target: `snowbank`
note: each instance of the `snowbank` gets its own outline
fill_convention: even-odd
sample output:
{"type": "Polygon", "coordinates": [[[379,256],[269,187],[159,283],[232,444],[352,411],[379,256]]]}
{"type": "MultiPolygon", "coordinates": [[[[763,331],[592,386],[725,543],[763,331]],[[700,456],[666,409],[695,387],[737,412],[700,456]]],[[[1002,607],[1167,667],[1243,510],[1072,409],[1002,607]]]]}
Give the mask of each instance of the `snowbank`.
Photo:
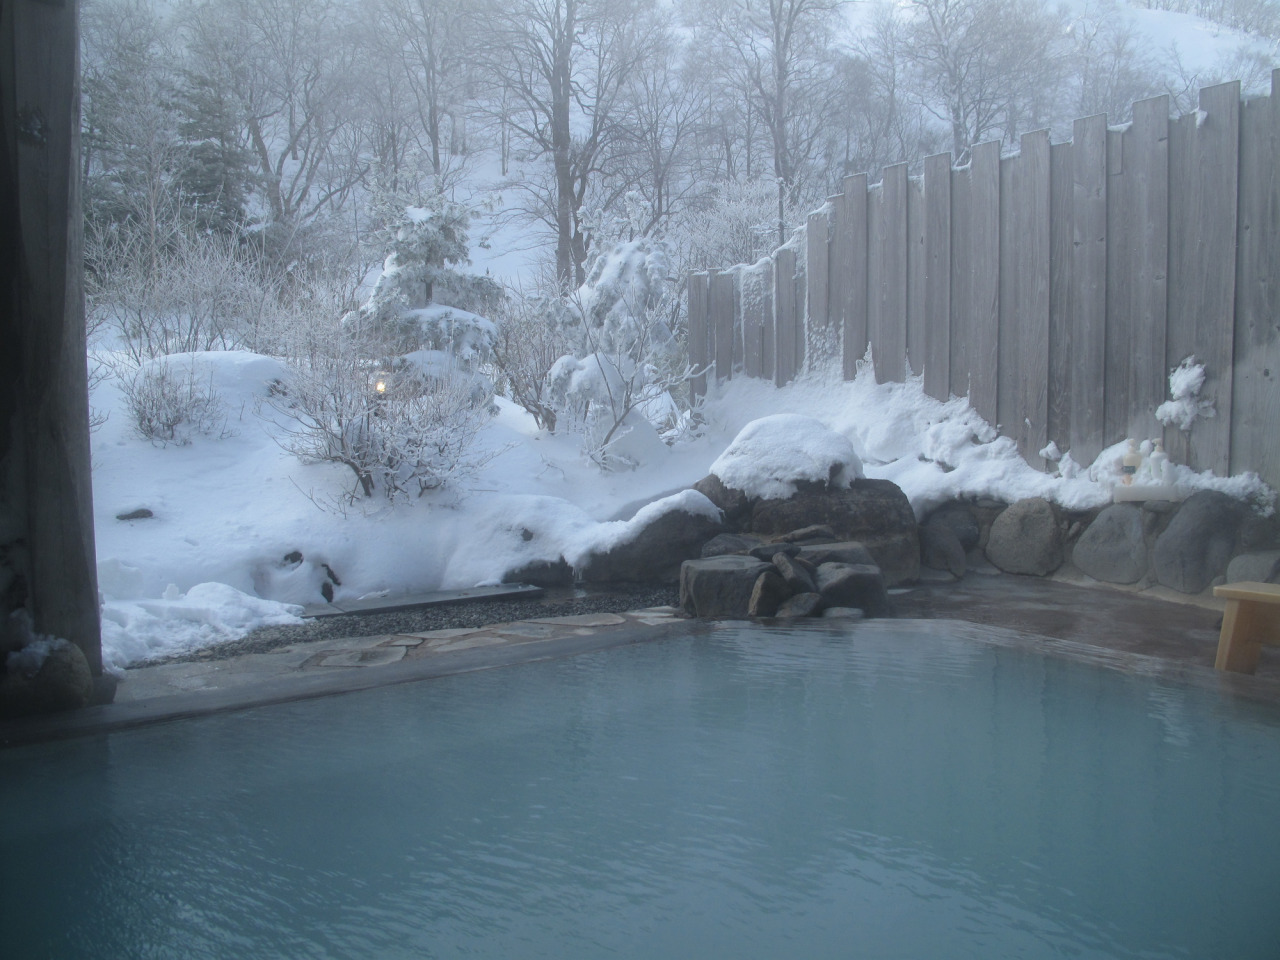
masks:
{"type": "Polygon", "coordinates": [[[851,480],[863,477],[863,466],[848,438],[812,417],[796,414],[776,414],[753,421],[741,430],[726,450],[712,463],[710,471],[728,487],[744,491],[749,497],[765,499],[784,499],[796,493],[796,481],[828,483],[838,488],[846,488],[851,480]]]}

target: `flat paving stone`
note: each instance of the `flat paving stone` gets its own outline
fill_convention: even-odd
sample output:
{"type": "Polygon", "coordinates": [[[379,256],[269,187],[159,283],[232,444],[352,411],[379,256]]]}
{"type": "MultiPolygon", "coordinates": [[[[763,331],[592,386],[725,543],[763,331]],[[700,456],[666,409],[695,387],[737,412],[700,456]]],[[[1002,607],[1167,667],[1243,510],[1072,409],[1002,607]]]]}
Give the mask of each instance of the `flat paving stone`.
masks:
{"type": "Polygon", "coordinates": [[[627,622],[625,617],[610,613],[595,613],[589,614],[563,616],[546,618],[533,618],[525,622],[535,624],[584,627],[595,627],[619,625],[627,622]]]}
{"type": "Polygon", "coordinates": [[[358,650],[344,650],[323,655],[315,665],[319,667],[370,667],[381,666],[399,661],[405,657],[405,648],[401,646],[380,646],[358,650]]]}

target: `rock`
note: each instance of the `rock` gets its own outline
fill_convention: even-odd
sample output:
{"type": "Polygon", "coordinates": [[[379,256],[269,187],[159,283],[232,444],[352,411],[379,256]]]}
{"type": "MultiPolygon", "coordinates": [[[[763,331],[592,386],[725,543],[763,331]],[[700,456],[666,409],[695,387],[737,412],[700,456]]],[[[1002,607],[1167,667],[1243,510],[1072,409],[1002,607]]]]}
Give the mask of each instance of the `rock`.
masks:
{"type": "Polygon", "coordinates": [[[1155,541],[1152,558],[1152,566],[1157,580],[1163,585],[1184,593],[1192,594],[1201,592],[1217,577],[1225,573],[1233,552],[1236,537],[1245,509],[1239,501],[1218,491],[1201,490],[1191,495],[1174,516],[1165,530],[1155,541]]]}
{"type": "Polygon", "coordinates": [[[524,566],[507,572],[502,579],[506,583],[525,583],[541,587],[571,586],[574,581],[573,569],[562,557],[554,561],[541,560],[532,562],[524,566]]]}
{"type": "Polygon", "coordinates": [[[832,542],[837,539],[835,534],[829,526],[821,524],[817,524],[791,531],[774,538],[775,543],[813,543],[832,542]]]}
{"type": "Polygon", "coordinates": [[[751,513],[751,502],[743,491],[727,487],[716,475],[710,474],[693,485],[693,489],[703,494],[716,506],[723,511],[726,530],[731,532],[740,531],[748,526],[751,513]]]}
{"type": "Polygon", "coordinates": [[[854,607],[827,607],[823,609],[821,616],[825,619],[834,619],[859,620],[864,618],[864,614],[862,610],[854,607]]]}
{"type": "Polygon", "coordinates": [[[753,617],[771,617],[775,615],[780,605],[790,598],[792,592],[782,577],[776,570],[767,569],[758,576],[752,590],[747,609],[747,615],[753,617]]]}
{"type": "Polygon", "coordinates": [[[775,571],[771,564],[747,556],[726,555],[717,557],[684,561],[680,569],[680,603],[682,611],[690,616],[741,619],[747,617],[747,611],[757,579],[765,571],[775,571]]]}
{"type": "Polygon", "coordinates": [[[1228,565],[1226,573],[1226,582],[1231,583],[1246,581],[1280,583],[1280,550],[1270,550],[1241,554],[1232,559],[1228,565]]]}
{"type": "Polygon", "coordinates": [[[743,554],[752,553],[754,548],[759,548],[762,542],[760,538],[742,534],[721,533],[704,543],[700,554],[704,558],[724,555],[743,554]]]}
{"type": "Polygon", "coordinates": [[[824,563],[818,569],[818,587],[825,604],[838,607],[856,607],[863,610],[867,616],[876,617],[887,616],[890,612],[888,597],[881,569],[874,565],[858,564],[824,563]]]}
{"type": "Polygon", "coordinates": [[[925,523],[946,527],[955,535],[966,553],[979,545],[981,531],[977,519],[970,508],[964,504],[955,501],[941,505],[929,515],[925,523]]]}
{"type": "Polygon", "coordinates": [[[916,579],[919,571],[919,543],[915,518],[909,502],[897,484],[884,480],[857,479],[845,490],[839,489],[822,492],[806,491],[784,500],[760,500],[753,505],[750,526],[751,532],[770,538],[813,525],[825,525],[831,529],[835,537],[861,541],[884,572],[887,583],[894,585],[916,579]]]}
{"type": "Polygon", "coordinates": [[[154,517],[153,511],[144,507],[116,515],[116,519],[122,521],[127,521],[152,518],[154,517]]]}
{"type": "Polygon", "coordinates": [[[809,571],[797,563],[793,562],[792,558],[783,553],[777,553],[772,559],[772,563],[784,580],[791,593],[796,594],[817,592],[817,587],[809,571]]]}
{"type": "Polygon", "coordinates": [[[680,577],[681,564],[686,560],[700,557],[703,544],[722,531],[722,522],[709,516],[675,509],[659,515],[630,540],[603,553],[591,554],[581,566],[579,573],[581,579],[588,582],[628,581],[635,582],[676,582],[680,577]]]}
{"type": "Polygon", "coordinates": [[[1027,498],[1014,503],[992,521],[985,553],[993,564],[1007,573],[1045,576],[1057,569],[1064,560],[1062,532],[1055,507],[1043,498],[1027,498]]]}
{"type": "Polygon", "coordinates": [[[57,640],[33,675],[28,675],[19,670],[14,670],[6,674],[0,684],[0,716],[18,716],[74,709],[89,705],[95,688],[88,663],[80,648],[64,640],[57,640]]]}
{"type": "Polygon", "coordinates": [[[1146,574],[1148,566],[1148,552],[1144,538],[1143,510],[1135,504],[1121,503],[1109,506],[1102,510],[1077,541],[1072,552],[1073,562],[1083,573],[1100,581],[1123,584],[1135,583],[1146,574]]]}
{"type": "MultiPolygon", "coordinates": [[[[946,570],[957,578],[962,578],[966,571],[965,549],[952,527],[931,520],[920,527],[921,561],[924,566],[936,570],[946,570]]],[[[974,532],[976,544],[976,523],[974,532]]]]}
{"type": "Polygon", "coordinates": [[[845,541],[836,543],[803,547],[798,555],[816,566],[829,562],[857,564],[875,564],[875,560],[865,546],[860,541],[845,541]]]}
{"type": "Polygon", "coordinates": [[[771,562],[774,556],[780,553],[790,557],[797,557],[801,551],[800,545],[791,543],[763,543],[747,552],[752,556],[766,561],[771,562]]]}
{"type": "Polygon", "coordinates": [[[778,619],[790,619],[817,616],[821,611],[823,603],[821,595],[817,593],[801,593],[793,596],[780,605],[775,615],[778,619]]]}

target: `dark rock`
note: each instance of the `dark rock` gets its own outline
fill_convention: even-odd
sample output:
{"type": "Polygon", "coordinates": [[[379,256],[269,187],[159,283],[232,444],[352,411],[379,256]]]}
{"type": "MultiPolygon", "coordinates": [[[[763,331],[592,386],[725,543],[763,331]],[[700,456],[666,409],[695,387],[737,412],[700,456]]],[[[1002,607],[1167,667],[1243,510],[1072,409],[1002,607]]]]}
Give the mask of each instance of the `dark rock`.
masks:
{"type": "Polygon", "coordinates": [[[793,564],[807,572],[811,578],[816,578],[817,572],[817,565],[799,554],[791,557],[793,564]]]}
{"type": "Polygon", "coordinates": [[[859,620],[864,618],[865,614],[862,610],[855,607],[825,607],[821,613],[822,618],[827,619],[859,620]]]}
{"type": "Polygon", "coordinates": [[[341,585],[341,581],[331,567],[326,563],[321,563],[320,565],[324,571],[327,577],[334,585],[339,586],[341,585]]]}
{"type": "Polygon", "coordinates": [[[1072,557],[1075,566],[1087,575],[1101,581],[1124,584],[1135,583],[1146,574],[1148,566],[1148,553],[1144,538],[1143,511],[1135,504],[1121,503],[1105,507],[1080,537],[1073,548],[1072,557]]]}
{"type": "Polygon", "coordinates": [[[808,570],[793,562],[792,558],[782,553],[777,553],[772,559],[772,563],[786,583],[791,593],[796,594],[817,592],[818,588],[808,570]]]}
{"type": "MultiPolygon", "coordinates": [[[[931,520],[920,527],[921,557],[922,564],[930,569],[947,571],[957,578],[962,578],[966,571],[965,549],[951,526],[931,520]]],[[[977,531],[975,523],[974,536],[975,544],[977,531]]]]}
{"type": "Polygon", "coordinates": [[[804,547],[798,555],[816,567],[827,562],[857,564],[875,564],[875,560],[865,546],[860,541],[847,541],[837,543],[804,547]]]}
{"type": "Polygon", "coordinates": [[[682,510],[673,510],[659,516],[629,541],[618,545],[604,553],[590,555],[579,570],[580,579],[590,582],[625,581],[634,582],[674,582],[679,579],[681,564],[686,560],[700,557],[703,544],[722,531],[722,522],[705,515],[688,513],[682,510]]]}
{"type": "Polygon", "coordinates": [[[302,553],[296,549],[283,556],[282,560],[282,565],[289,566],[295,566],[301,563],[304,558],[302,553]]]}
{"type": "Polygon", "coordinates": [[[1052,504],[1041,498],[1029,498],[1015,502],[993,520],[985,552],[993,564],[1007,573],[1045,576],[1057,569],[1064,560],[1062,532],[1057,513],[1052,504]]]}
{"type": "Polygon", "coordinates": [[[1152,565],[1156,578],[1161,584],[1184,593],[1192,594],[1202,592],[1216,577],[1224,574],[1232,555],[1237,534],[1245,509],[1241,503],[1228,495],[1215,491],[1202,490],[1193,494],[1184,502],[1163,533],[1156,539],[1152,557],[1152,565]]]}
{"type": "Polygon", "coordinates": [[[815,543],[832,542],[837,539],[835,534],[829,526],[821,524],[817,524],[788,532],[774,538],[774,542],[781,543],[815,543]]]}
{"type": "Polygon", "coordinates": [[[780,553],[790,557],[798,556],[802,550],[799,545],[791,543],[762,543],[747,552],[752,556],[770,562],[774,556],[780,553]]]}
{"type": "Polygon", "coordinates": [[[573,569],[562,557],[554,561],[541,560],[532,562],[524,566],[507,572],[502,579],[506,583],[526,583],[534,586],[545,587],[570,586],[574,581],[573,569]]]}
{"type": "Polygon", "coordinates": [[[763,536],[772,537],[813,525],[823,525],[830,528],[836,537],[861,541],[881,567],[889,584],[894,585],[918,578],[919,569],[919,543],[915,518],[909,502],[897,484],[884,480],[858,479],[846,490],[833,490],[822,493],[800,493],[786,500],[762,500],[753,505],[750,531],[763,536]]]}
{"type": "Polygon", "coordinates": [[[771,564],[747,556],[725,555],[712,558],[686,560],[680,568],[680,604],[682,611],[691,616],[745,619],[756,581],[763,572],[775,570],[771,564]]]}
{"type": "Polygon", "coordinates": [[[329,603],[333,603],[334,595],[333,586],[331,582],[327,580],[321,582],[320,591],[324,600],[329,603]]]}
{"type": "Polygon", "coordinates": [[[867,616],[880,617],[890,615],[890,606],[882,572],[876,565],[859,564],[823,563],[818,570],[818,587],[825,604],[838,607],[856,607],[863,610],[867,616]]]}
{"type": "Polygon", "coordinates": [[[93,680],[87,660],[79,647],[65,641],[56,641],[40,666],[31,676],[17,670],[7,673],[0,684],[0,716],[18,716],[74,709],[88,705],[93,695],[93,680]]]}
{"type": "Polygon", "coordinates": [[[1178,503],[1174,501],[1164,500],[1148,500],[1142,502],[1142,509],[1147,512],[1160,515],[1166,515],[1174,513],[1178,507],[1178,503]]]}
{"type": "Polygon", "coordinates": [[[127,521],[152,518],[154,517],[153,511],[147,508],[140,508],[125,513],[117,514],[116,519],[122,521],[127,521]]]}
{"type": "Polygon", "coordinates": [[[1270,550],[1242,554],[1233,558],[1228,565],[1226,573],[1226,582],[1231,583],[1250,581],[1255,582],[1270,583],[1280,582],[1280,550],[1270,550]]]}
{"type": "Polygon", "coordinates": [[[732,532],[737,532],[748,528],[751,514],[751,501],[743,491],[727,487],[716,475],[710,474],[693,485],[693,489],[703,494],[717,507],[723,511],[725,530],[732,532]]]}
{"type": "Polygon", "coordinates": [[[948,528],[956,537],[966,553],[979,545],[981,531],[978,521],[973,512],[967,505],[955,501],[941,505],[926,518],[925,524],[939,525],[948,528]]]}
{"type": "Polygon", "coordinates": [[[1242,552],[1253,552],[1280,549],[1280,513],[1274,513],[1268,517],[1262,517],[1252,510],[1246,510],[1243,514],[1238,540],[1242,552]]]}
{"type": "Polygon", "coordinates": [[[762,542],[760,538],[742,534],[721,533],[704,543],[701,550],[702,558],[725,555],[752,553],[753,549],[758,548],[762,542]]]}
{"type": "Polygon", "coordinates": [[[780,605],[775,615],[778,619],[788,619],[810,617],[820,615],[824,601],[819,593],[801,593],[793,596],[780,605]]]}
{"type": "Polygon", "coordinates": [[[775,615],[780,605],[786,601],[793,593],[777,570],[768,569],[762,572],[755,581],[747,608],[747,614],[752,617],[771,617],[775,615]]]}

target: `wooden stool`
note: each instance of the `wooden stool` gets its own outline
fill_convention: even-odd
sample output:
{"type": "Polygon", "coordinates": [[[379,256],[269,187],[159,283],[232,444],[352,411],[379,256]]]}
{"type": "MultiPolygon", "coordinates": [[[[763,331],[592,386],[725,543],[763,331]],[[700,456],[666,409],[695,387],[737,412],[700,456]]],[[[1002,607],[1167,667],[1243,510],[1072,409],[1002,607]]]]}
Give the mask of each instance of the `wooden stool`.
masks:
{"type": "Polygon", "coordinates": [[[1215,663],[1215,669],[1253,674],[1258,662],[1262,643],[1280,646],[1280,585],[1256,582],[1241,582],[1214,587],[1214,595],[1227,599],[1215,663]]]}

